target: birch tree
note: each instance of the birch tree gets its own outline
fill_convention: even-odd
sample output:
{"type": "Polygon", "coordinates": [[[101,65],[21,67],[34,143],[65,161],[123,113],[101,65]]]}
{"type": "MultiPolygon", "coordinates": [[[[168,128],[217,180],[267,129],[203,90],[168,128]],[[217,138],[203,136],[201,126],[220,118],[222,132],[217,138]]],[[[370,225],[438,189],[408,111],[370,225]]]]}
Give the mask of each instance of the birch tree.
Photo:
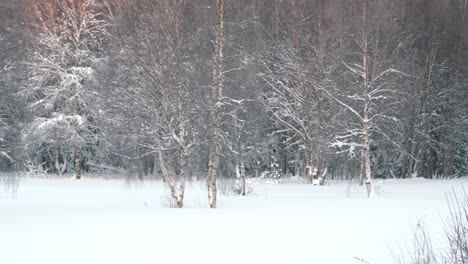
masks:
{"type": "Polygon", "coordinates": [[[382,8],[381,3],[385,6],[386,2],[376,3],[365,0],[359,2],[359,15],[357,37],[352,39],[356,42],[357,49],[356,56],[348,55],[348,60],[341,59],[342,66],[350,73],[350,77],[354,79],[355,89],[347,93],[342,91],[339,95],[333,94],[326,90],[322,90],[339,105],[355,118],[356,122],[348,123],[347,129],[343,134],[336,136],[335,141],[332,146],[349,151],[353,157],[356,149],[361,150],[361,166],[365,181],[368,196],[373,196],[372,182],[371,157],[372,138],[377,134],[382,134],[385,138],[386,132],[378,125],[386,121],[397,121],[395,117],[388,113],[383,106],[388,106],[394,104],[394,96],[395,91],[394,81],[408,75],[395,68],[395,60],[398,56],[400,48],[405,44],[405,38],[400,38],[396,42],[390,37],[382,35],[381,27],[391,25],[391,15],[387,21],[385,16],[376,17],[375,9],[382,8]]]}
{"type": "Polygon", "coordinates": [[[216,20],[214,45],[213,64],[213,73],[211,91],[209,107],[210,107],[210,154],[208,166],[208,188],[209,208],[216,208],[217,196],[217,186],[216,182],[220,156],[220,146],[221,128],[222,116],[223,80],[224,74],[223,70],[224,52],[224,0],[216,0],[216,20]]]}
{"type": "Polygon", "coordinates": [[[115,56],[113,63],[116,67],[110,69],[111,88],[109,102],[114,104],[108,110],[109,119],[121,120],[123,137],[129,140],[138,150],[137,159],[148,156],[156,156],[155,160],[169,189],[173,207],[182,208],[183,204],[190,155],[194,152],[195,123],[197,124],[197,98],[198,89],[191,80],[193,76],[193,51],[196,47],[196,27],[188,31],[183,30],[189,26],[189,19],[183,15],[187,7],[185,1],[155,1],[147,0],[136,3],[132,1],[122,1],[119,5],[114,36],[117,42],[116,51],[119,56],[115,56]]]}

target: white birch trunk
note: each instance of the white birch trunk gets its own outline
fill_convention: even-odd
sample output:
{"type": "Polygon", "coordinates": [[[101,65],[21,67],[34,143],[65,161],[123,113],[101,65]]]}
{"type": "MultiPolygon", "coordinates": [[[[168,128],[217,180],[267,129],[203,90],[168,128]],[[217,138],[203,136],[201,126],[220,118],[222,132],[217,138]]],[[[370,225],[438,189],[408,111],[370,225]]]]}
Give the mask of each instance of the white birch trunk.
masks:
{"type": "MultiPolygon", "coordinates": [[[[174,208],[182,208],[183,206],[183,200],[184,192],[180,193],[178,192],[178,188],[176,186],[176,181],[175,177],[174,172],[170,167],[172,166],[166,166],[168,165],[165,160],[162,152],[159,152],[159,162],[162,173],[165,181],[169,188],[174,208]]],[[[183,184],[185,184],[185,181],[183,181],[183,184]]],[[[179,188],[179,192],[180,190],[182,188],[179,188]]],[[[182,182],[181,185],[182,187],[182,182]]]]}
{"type": "Polygon", "coordinates": [[[362,11],[363,35],[363,42],[364,46],[363,51],[363,63],[364,79],[363,83],[364,95],[364,104],[362,125],[363,127],[363,143],[364,147],[363,154],[363,158],[365,175],[365,179],[368,197],[370,197],[373,195],[372,184],[372,180],[370,158],[370,152],[369,129],[369,105],[370,101],[369,94],[369,77],[368,54],[368,21],[367,0],[363,0],[362,11]]]}
{"type": "Polygon", "coordinates": [[[210,102],[210,138],[211,136],[210,154],[208,168],[208,190],[209,204],[210,208],[216,208],[217,191],[217,187],[216,183],[220,152],[220,137],[221,129],[222,107],[221,101],[223,94],[223,59],[224,55],[223,51],[224,47],[224,0],[217,0],[217,21],[216,32],[215,49],[213,71],[213,75],[212,88],[210,102]]]}

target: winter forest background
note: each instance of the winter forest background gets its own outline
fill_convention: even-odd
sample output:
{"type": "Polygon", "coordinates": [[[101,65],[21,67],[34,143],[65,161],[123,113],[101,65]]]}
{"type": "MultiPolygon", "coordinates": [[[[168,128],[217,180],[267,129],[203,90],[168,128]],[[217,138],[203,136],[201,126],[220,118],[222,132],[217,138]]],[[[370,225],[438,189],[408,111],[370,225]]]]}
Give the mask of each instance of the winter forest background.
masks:
{"type": "Polygon", "coordinates": [[[289,175],[306,177],[311,183],[322,184],[328,179],[354,179],[366,184],[370,195],[372,179],[421,177],[430,178],[455,178],[468,174],[468,112],[468,0],[204,0],[10,0],[0,0],[0,170],[69,174],[79,179],[83,173],[125,171],[141,180],[148,178],[163,178],[169,185],[176,205],[182,207],[185,180],[208,179],[211,206],[216,207],[216,178],[241,179],[240,192],[245,193],[245,177],[268,177],[276,179],[289,175]]]}
{"type": "Polygon", "coordinates": [[[0,263],[17,264],[41,263],[54,264],[110,263],[115,264],[193,263],[216,264],[262,263],[409,264],[468,264],[468,74],[468,0],[0,0],[0,263]]]}

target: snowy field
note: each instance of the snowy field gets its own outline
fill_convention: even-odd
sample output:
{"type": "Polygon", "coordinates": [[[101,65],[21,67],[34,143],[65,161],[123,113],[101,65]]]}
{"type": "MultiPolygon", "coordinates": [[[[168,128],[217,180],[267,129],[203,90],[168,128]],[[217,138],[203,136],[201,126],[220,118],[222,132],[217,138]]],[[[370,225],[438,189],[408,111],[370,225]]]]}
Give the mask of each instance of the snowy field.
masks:
{"type": "Polygon", "coordinates": [[[185,263],[224,264],[236,263],[295,264],[333,264],[362,263],[355,258],[364,259],[372,264],[386,264],[393,263],[391,251],[403,250],[412,243],[412,229],[419,220],[423,220],[434,239],[436,249],[441,246],[442,220],[448,213],[445,195],[453,189],[460,193],[462,184],[467,187],[467,179],[448,181],[415,179],[411,180],[389,180],[381,182],[377,185],[379,196],[367,200],[364,188],[352,185],[347,182],[331,182],[326,186],[311,186],[292,180],[277,184],[262,182],[252,183],[253,193],[246,197],[220,195],[219,209],[207,209],[207,196],[203,182],[188,186],[184,209],[168,208],[169,195],[161,182],[129,183],[122,180],[86,179],[78,181],[70,179],[37,179],[23,178],[16,193],[0,189],[0,264],[88,264],[92,263],[107,264],[148,264],[185,263]]]}

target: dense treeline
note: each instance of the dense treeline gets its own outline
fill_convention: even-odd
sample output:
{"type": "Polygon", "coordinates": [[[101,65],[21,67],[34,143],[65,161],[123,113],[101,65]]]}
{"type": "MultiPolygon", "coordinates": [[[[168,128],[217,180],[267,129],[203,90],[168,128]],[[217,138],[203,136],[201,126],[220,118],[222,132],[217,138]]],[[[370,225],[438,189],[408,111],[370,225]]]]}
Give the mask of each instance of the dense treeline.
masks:
{"type": "Polygon", "coordinates": [[[149,175],[163,175],[170,184],[175,201],[183,195],[185,179],[228,177],[278,177],[285,174],[305,176],[315,183],[323,183],[324,179],[334,177],[355,178],[370,185],[371,178],[455,177],[467,174],[468,8],[466,0],[206,0],[23,0],[19,1],[0,0],[0,169],[5,170],[43,170],[58,174],[73,172],[80,179],[82,170],[124,168],[143,179],[149,175]]]}

